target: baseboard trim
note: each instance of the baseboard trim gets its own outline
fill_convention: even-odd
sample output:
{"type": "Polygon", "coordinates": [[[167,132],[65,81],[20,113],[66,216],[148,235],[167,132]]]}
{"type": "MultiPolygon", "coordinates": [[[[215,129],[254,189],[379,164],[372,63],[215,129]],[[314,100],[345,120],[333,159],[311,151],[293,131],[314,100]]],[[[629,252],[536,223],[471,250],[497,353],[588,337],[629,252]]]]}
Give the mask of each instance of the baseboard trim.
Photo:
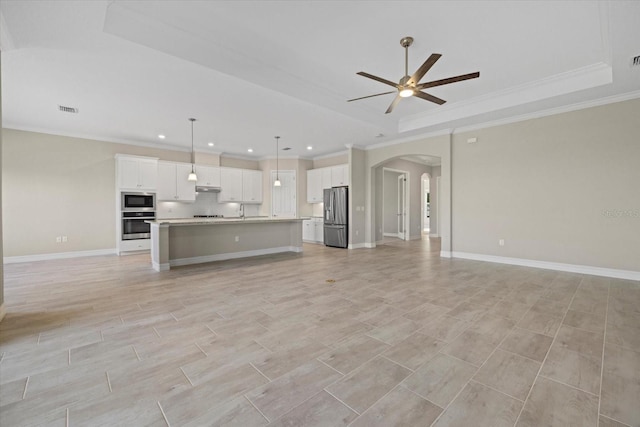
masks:
{"type": "Polygon", "coordinates": [[[396,237],[396,238],[398,237],[398,233],[383,233],[383,236],[386,237],[396,237]]]}
{"type": "Polygon", "coordinates": [[[440,257],[445,258],[452,258],[452,253],[454,252],[446,251],[441,251],[440,253],[440,257]]]}
{"type": "Polygon", "coordinates": [[[168,263],[163,263],[161,264],[156,262],[152,262],[152,266],[154,270],[159,272],[164,271],[168,271],[170,268],[170,264],[168,263]]]}
{"type": "Polygon", "coordinates": [[[422,234],[418,235],[409,236],[409,240],[422,240],[422,234]]]}
{"type": "Polygon", "coordinates": [[[379,242],[374,242],[370,243],[365,243],[365,248],[376,248],[376,247],[379,242]]]}
{"type": "Polygon", "coordinates": [[[640,271],[635,271],[605,268],[599,267],[542,261],[526,259],[515,258],[460,252],[453,251],[451,255],[455,258],[460,258],[481,261],[522,266],[559,271],[614,278],[633,280],[640,280],[640,271]]]}
{"type": "Polygon", "coordinates": [[[364,248],[368,247],[366,245],[368,244],[364,243],[360,243],[356,244],[350,244],[348,245],[348,249],[356,249],[364,248]]]}
{"type": "Polygon", "coordinates": [[[5,310],[5,306],[4,301],[1,305],[0,303],[0,322],[2,321],[5,316],[6,312],[5,310]]]}
{"type": "Polygon", "coordinates": [[[110,249],[83,251],[65,252],[33,255],[17,256],[4,257],[3,260],[4,264],[40,261],[47,260],[64,259],[84,257],[92,256],[113,255],[117,254],[115,247],[110,249]]]}
{"type": "Polygon", "coordinates": [[[169,262],[170,267],[197,264],[234,259],[251,257],[286,252],[293,252],[298,253],[303,252],[303,248],[295,246],[287,246],[281,247],[254,250],[239,252],[203,256],[188,258],[174,259],[169,262]]]}

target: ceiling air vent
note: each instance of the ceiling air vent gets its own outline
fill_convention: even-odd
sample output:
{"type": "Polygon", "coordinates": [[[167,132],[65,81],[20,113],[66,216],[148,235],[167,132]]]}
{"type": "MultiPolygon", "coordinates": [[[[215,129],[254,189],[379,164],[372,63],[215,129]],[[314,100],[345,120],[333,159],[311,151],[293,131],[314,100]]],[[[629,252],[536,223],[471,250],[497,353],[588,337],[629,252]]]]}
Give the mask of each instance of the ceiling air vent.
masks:
{"type": "Polygon", "coordinates": [[[291,147],[286,147],[282,148],[282,151],[286,151],[291,150],[291,147]]]}
{"type": "Polygon", "coordinates": [[[75,107],[71,107],[60,105],[58,105],[59,109],[59,111],[68,113],[72,113],[76,114],[79,113],[79,109],[75,107]]]}
{"type": "Polygon", "coordinates": [[[633,57],[631,62],[631,66],[634,67],[639,67],[640,65],[640,55],[633,57]]]}

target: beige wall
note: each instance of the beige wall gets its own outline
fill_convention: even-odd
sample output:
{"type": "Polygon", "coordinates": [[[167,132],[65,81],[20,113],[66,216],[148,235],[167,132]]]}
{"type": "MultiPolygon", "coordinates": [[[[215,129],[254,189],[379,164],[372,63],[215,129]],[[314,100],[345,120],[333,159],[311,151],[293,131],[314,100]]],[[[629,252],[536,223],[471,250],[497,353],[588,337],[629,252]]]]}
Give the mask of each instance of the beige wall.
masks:
{"type": "MultiPolygon", "coordinates": [[[[354,148],[350,148],[348,161],[349,165],[349,178],[350,182],[349,191],[349,227],[348,231],[349,237],[349,244],[353,247],[359,247],[365,245],[366,229],[366,203],[367,199],[366,194],[367,189],[366,180],[366,152],[360,149],[354,148]]],[[[320,216],[324,213],[320,211],[320,216]]]]}
{"type": "Polygon", "coordinates": [[[429,183],[430,189],[430,215],[429,222],[430,232],[429,230],[430,235],[438,235],[438,197],[437,178],[441,176],[441,166],[435,166],[431,168],[431,178],[429,183]]]}
{"type": "MultiPolygon", "coordinates": [[[[2,225],[3,221],[2,212],[3,201],[2,192],[2,172],[3,170],[2,161],[3,141],[2,132],[0,132],[0,260],[3,260],[3,244],[2,225]]],[[[0,322],[4,317],[5,313],[4,304],[4,278],[3,263],[0,263],[0,322]]],[[[1,83],[0,85],[0,128],[1,130],[2,118],[2,98],[1,83]]],[[[1,60],[2,54],[0,50],[0,69],[1,71],[1,60]]],[[[2,81],[0,72],[0,82],[2,81]]]]}
{"type": "Polygon", "coordinates": [[[8,129],[3,129],[2,184],[3,201],[2,206],[5,257],[115,248],[115,154],[119,153],[155,157],[165,160],[189,162],[190,153],[157,149],[8,129]],[[68,243],[56,243],[56,236],[68,236],[68,243]]]}
{"type": "Polygon", "coordinates": [[[628,270],[640,272],[640,99],[618,103],[454,135],[453,146],[453,251],[628,270]],[[471,145],[466,142],[469,137],[477,137],[477,143],[471,145]],[[498,246],[498,239],[505,239],[505,247],[498,246]]]}
{"type": "Polygon", "coordinates": [[[220,166],[245,169],[260,170],[259,163],[257,160],[244,159],[232,157],[228,157],[223,155],[220,158],[220,166]]]}
{"type": "Polygon", "coordinates": [[[346,153],[329,157],[325,157],[318,159],[313,159],[313,169],[315,169],[333,166],[345,164],[349,162],[349,152],[346,153]]]}

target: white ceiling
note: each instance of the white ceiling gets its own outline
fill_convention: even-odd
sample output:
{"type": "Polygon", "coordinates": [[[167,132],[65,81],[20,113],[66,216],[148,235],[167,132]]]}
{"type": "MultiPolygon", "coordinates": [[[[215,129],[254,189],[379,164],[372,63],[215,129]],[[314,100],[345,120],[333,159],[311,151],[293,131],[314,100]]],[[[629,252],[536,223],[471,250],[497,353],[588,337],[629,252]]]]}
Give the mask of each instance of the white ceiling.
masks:
{"type": "Polygon", "coordinates": [[[571,105],[640,96],[640,67],[631,68],[631,58],[640,54],[640,1],[468,1],[118,1],[1,1],[1,18],[3,123],[5,127],[120,142],[190,149],[190,117],[195,117],[195,151],[224,153],[258,159],[275,155],[274,135],[281,135],[280,147],[291,147],[286,156],[314,157],[342,151],[349,144],[368,147],[449,129],[458,128],[571,105]],[[448,101],[443,107],[415,98],[403,99],[391,114],[384,114],[394,94],[347,103],[347,99],[388,91],[386,86],[355,74],[360,70],[397,82],[404,73],[404,52],[398,41],[408,34],[416,39],[408,54],[410,75],[433,52],[444,54],[422,81],[430,81],[480,70],[480,78],[434,88],[429,92],[448,101]],[[80,108],[77,115],[58,112],[58,104],[80,108]],[[168,136],[163,142],[157,138],[158,133],[168,136]]]}

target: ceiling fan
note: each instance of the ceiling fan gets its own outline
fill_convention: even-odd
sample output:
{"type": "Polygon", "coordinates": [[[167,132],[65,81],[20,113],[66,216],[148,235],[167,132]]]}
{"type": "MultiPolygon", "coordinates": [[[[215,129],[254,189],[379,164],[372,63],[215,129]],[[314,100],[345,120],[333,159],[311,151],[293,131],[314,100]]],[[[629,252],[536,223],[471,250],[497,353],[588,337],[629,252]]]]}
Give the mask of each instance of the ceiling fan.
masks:
{"type": "Polygon", "coordinates": [[[405,75],[396,83],[362,71],[357,74],[377,81],[395,88],[397,90],[362,97],[348,100],[348,102],[389,94],[398,92],[396,96],[384,114],[391,113],[401,99],[412,96],[441,105],[447,101],[421,91],[424,89],[453,83],[479,77],[480,73],[476,72],[424,83],[418,84],[422,78],[438,60],[443,55],[434,53],[418,68],[412,76],[408,76],[408,49],[412,44],[414,40],[411,36],[401,38],[400,42],[401,46],[405,48],[405,75]]]}

